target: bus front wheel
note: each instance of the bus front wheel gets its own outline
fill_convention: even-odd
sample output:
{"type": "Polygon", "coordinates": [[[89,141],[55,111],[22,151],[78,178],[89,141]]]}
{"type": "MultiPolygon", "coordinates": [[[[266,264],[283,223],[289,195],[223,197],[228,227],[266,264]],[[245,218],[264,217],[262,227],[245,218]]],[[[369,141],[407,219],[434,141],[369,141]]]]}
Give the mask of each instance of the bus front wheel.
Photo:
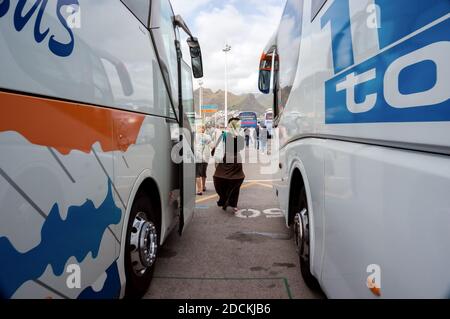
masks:
{"type": "Polygon", "coordinates": [[[156,224],[157,219],[155,218],[151,200],[145,192],[139,192],[133,204],[131,211],[127,229],[125,265],[126,275],[126,297],[131,298],[141,298],[146,292],[152,279],[159,246],[159,225],[156,224]]]}

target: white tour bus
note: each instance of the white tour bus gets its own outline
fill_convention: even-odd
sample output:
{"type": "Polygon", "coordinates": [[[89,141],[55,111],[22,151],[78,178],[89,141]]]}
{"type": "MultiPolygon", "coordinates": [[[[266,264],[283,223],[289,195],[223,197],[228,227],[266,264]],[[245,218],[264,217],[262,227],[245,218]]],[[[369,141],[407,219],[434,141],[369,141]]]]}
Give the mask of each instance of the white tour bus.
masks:
{"type": "Polygon", "coordinates": [[[273,88],[275,124],[280,145],[280,164],[282,180],[277,189],[281,208],[285,213],[287,224],[293,226],[299,254],[301,271],[306,283],[314,286],[319,284],[328,297],[359,298],[389,298],[450,297],[450,13],[450,0],[288,0],[277,32],[265,49],[261,59],[259,85],[262,92],[269,93],[273,88]]]}
{"type": "Polygon", "coordinates": [[[2,0],[0,7],[0,298],[94,298],[137,297],[145,293],[151,281],[159,247],[178,224],[180,233],[192,216],[195,199],[195,175],[190,138],[191,129],[187,116],[193,112],[192,72],[196,78],[202,76],[201,52],[197,39],[193,38],[181,17],[175,16],[169,0],[96,0],[32,1],[2,0]],[[193,70],[182,60],[179,28],[187,32],[193,70]]]}

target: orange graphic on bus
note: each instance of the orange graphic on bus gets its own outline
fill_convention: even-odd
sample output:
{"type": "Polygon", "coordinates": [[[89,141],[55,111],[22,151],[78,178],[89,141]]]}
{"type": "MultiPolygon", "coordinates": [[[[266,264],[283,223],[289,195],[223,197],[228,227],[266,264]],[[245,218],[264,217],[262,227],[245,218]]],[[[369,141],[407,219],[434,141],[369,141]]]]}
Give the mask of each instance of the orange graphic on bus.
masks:
{"type": "Polygon", "coordinates": [[[126,152],[131,145],[135,144],[144,120],[144,115],[137,114],[130,112],[111,109],[62,101],[16,94],[0,92],[0,132],[14,131],[19,133],[27,139],[30,143],[54,148],[63,155],[67,155],[74,150],[90,153],[93,145],[99,141],[104,152],[119,151],[126,152]]]}

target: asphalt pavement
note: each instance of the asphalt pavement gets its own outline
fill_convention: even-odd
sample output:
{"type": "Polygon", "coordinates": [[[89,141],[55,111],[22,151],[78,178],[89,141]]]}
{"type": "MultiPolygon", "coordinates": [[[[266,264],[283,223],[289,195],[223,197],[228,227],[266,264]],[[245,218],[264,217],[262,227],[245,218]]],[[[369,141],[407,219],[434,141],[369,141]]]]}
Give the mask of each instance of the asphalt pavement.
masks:
{"type": "MultiPolygon", "coordinates": [[[[208,179],[207,192],[202,196],[197,197],[194,217],[181,238],[176,232],[172,233],[160,251],[155,270],[155,275],[149,290],[145,297],[151,299],[288,299],[323,298],[323,294],[309,290],[303,281],[300,273],[298,256],[296,252],[292,231],[285,225],[285,220],[279,208],[273,185],[279,177],[275,169],[272,174],[268,173],[270,164],[274,164],[270,157],[252,150],[249,155],[259,157],[261,163],[243,164],[247,178],[242,188],[239,205],[240,211],[235,214],[231,210],[225,211],[216,205],[217,197],[211,179],[208,179]]],[[[214,165],[210,165],[208,172],[210,178],[214,170],[214,165]]]]}

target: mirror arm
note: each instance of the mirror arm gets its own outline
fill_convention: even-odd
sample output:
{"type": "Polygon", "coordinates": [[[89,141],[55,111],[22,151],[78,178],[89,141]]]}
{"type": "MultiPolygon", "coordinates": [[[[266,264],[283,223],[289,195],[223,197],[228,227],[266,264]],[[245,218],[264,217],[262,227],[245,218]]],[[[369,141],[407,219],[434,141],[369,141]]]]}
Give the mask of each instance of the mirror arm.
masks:
{"type": "Polygon", "coordinates": [[[194,38],[189,28],[182,17],[180,15],[176,15],[174,19],[174,22],[175,26],[179,27],[185,31],[190,37],[192,39],[194,38]]]}

